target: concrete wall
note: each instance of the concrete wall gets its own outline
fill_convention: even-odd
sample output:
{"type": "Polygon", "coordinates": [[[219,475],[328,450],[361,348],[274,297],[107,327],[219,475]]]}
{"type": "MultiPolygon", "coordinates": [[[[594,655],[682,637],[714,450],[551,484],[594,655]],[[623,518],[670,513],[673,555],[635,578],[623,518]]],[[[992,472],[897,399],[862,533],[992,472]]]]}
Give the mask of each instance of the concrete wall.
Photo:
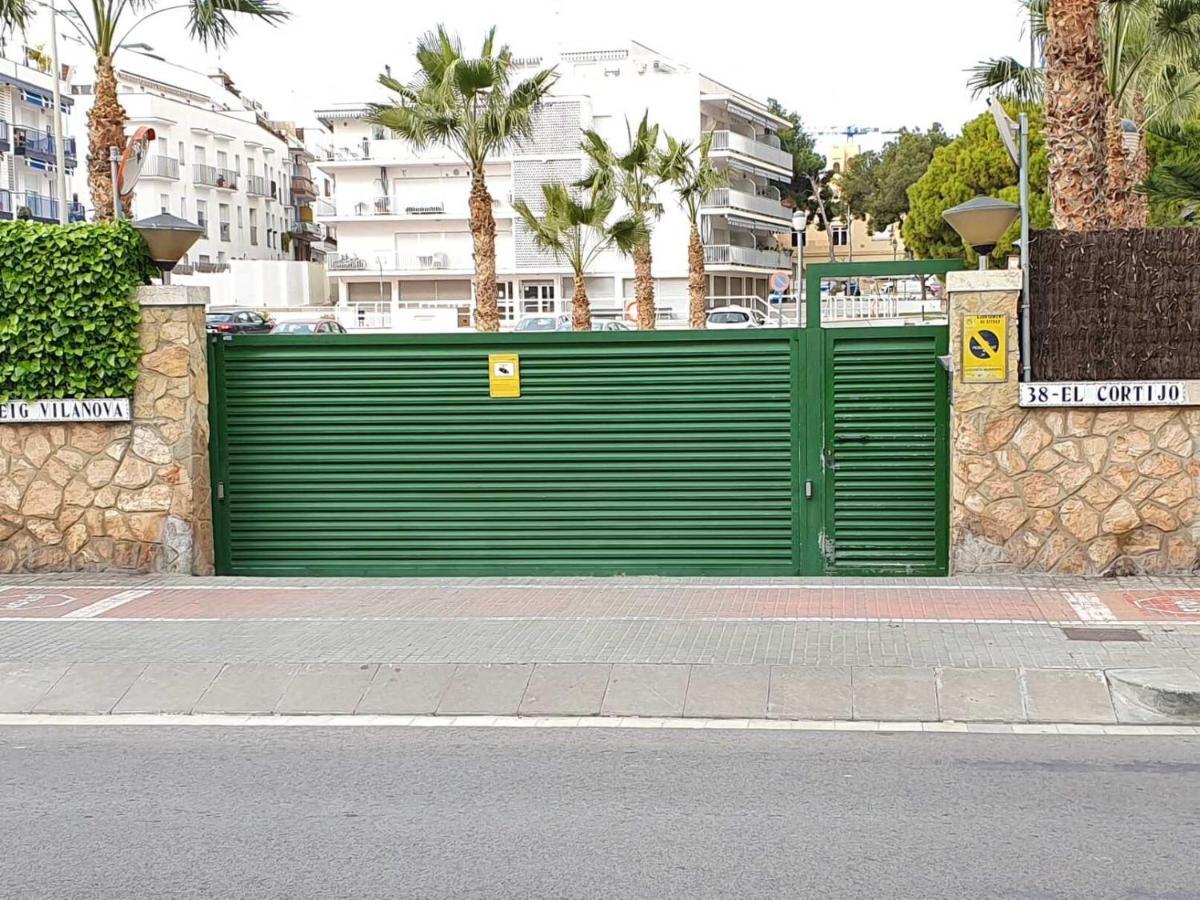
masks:
{"type": "Polygon", "coordinates": [[[951,426],[952,450],[952,571],[957,574],[985,572],[1023,572],[1077,574],[1189,573],[1196,569],[1200,540],[1200,440],[1200,408],[1023,409],[1018,406],[1018,302],[1021,274],[1016,271],[951,273],[948,285],[951,295],[951,349],[956,368],[951,426]],[[1008,313],[1008,381],[996,384],[964,384],[961,371],[963,315],[1008,313]]]}
{"type": "Polygon", "coordinates": [[[172,274],[172,283],[209,288],[209,306],[248,306],[254,308],[274,308],[290,306],[323,306],[331,302],[327,272],[321,263],[281,260],[234,260],[229,263],[229,271],[217,273],[172,274]]]}
{"type": "Polygon", "coordinates": [[[25,424],[0,426],[0,572],[67,571],[106,571],[211,574],[213,553],[208,446],[208,391],[204,319],[205,289],[169,286],[141,288],[142,318],[139,333],[143,356],[133,399],[133,422],[124,423],[25,424]]]}

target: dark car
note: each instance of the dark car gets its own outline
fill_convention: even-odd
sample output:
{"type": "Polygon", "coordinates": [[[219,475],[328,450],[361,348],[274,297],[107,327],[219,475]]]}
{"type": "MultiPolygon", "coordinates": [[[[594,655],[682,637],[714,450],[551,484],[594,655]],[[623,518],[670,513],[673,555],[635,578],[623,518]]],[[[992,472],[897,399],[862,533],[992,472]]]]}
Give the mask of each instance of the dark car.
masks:
{"type": "Polygon", "coordinates": [[[281,335],[344,334],[348,331],[335,320],[331,319],[312,319],[308,320],[292,320],[277,323],[272,330],[272,334],[281,335]]]}
{"type": "Polygon", "coordinates": [[[210,333],[232,334],[253,333],[269,333],[274,326],[272,322],[253,310],[249,309],[220,309],[209,311],[206,315],[206,330],[210,333]]]}

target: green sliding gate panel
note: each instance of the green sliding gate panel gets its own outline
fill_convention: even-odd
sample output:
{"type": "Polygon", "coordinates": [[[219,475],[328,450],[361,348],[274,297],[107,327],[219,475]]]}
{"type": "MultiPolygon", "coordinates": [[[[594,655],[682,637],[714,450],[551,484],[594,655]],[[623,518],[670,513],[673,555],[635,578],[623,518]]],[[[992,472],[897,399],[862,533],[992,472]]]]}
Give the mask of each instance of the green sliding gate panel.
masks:
{"type": "Polygon", "coordinates": [[[816,551],[815,538],[800,526],[803,366],[799,331],[707,332],[475,335],[238,336],[212,342],[215,508],[219,572],[242,575],[602,574],[794,574],[816,551]],[[521,397],[506,400],[489,396],[489,353],[518,353],[521,397]]]}

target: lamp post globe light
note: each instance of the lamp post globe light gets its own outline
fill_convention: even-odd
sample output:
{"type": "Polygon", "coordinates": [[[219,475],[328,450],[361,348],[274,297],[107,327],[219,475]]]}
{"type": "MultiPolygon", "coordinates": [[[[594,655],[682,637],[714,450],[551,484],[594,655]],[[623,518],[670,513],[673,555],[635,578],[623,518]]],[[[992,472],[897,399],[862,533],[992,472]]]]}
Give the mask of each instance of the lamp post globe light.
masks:
{"type": "Polygon", "coordinates": [[[170,284],[169,273],[203,233],[200,226],[167,213],[154,216],[133,222],[133,227],[140,233],[148,248],[152,260],[161,271],[164,284],[170,284]]]}
{"type": "Polygon", "coordinates": [[[979,255],[979,269],[987,269],[987,257],[996,246],[1020,213],[1020,206],[988,196],[978,196],[973,199],[945,211],[942,216],[968,246],[979,255]]]}

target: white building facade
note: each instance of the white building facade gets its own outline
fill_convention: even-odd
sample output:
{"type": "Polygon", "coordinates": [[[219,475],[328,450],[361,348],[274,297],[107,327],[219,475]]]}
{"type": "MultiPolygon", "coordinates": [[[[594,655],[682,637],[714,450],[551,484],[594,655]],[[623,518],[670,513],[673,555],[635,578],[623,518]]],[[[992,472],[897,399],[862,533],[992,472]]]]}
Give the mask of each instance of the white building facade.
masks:
{"type": "MultiPolygon", "coordinates": [[[[60,222],[60,204],[64,199],[58,196],[53,115],[53,84],[49,60],[40,51],[14,47],[9,52],[14,58],[0,57],[0,219],[13,219],[23,209],[27,209],[32,219],[45,222],[60,222]]],[[[68,195],[65,199],[70,220],[76,221],[83,218],[85,209],[70,196],[71,175],[84,161],[68,116],[73,104],[69,92],[69,81],[63,80],[62,85],[63,128],[67,136],[63,146],[65,167],[68,175],[68,195]]]]}
{"type": "MultiPolygon", "coordinates": [[[[791,155],[780,149],[776,131],[788,125],[756,101],[635,43],[624,49],[575,53],[520,61],[526,75],[541,67],[556,66],[560,81],[539,113],[533,138],[489,162],[486,173],[497,225],[497,269],[502,322],[509,327],[528,315],[567,313],[573,288],[569,268],[537,248],[512,204],[523,199],[536,209],[544,182],[579,180],[588,166],[580,147],[583,129],[596,130],[617,149],[627,145],[627,121],[633,128],[645,113],[667,133],[693,142],[713,131],[713,158],[729,175],[729,187],[713,192],[703,207],[702,227],[711,298],[767,297],[770,274],[790,270],[789,254],[777,249],[776,235],[790,230],[790,212],[780,202],[780,190],[791,178],[791,155]]],[[[361,104],[317,111],[320,119],[332,132],[332,147],[319,165],[336,178],[333,204],[316,204],[317,220],[337,228],[338,251],[326,260],[341,303],[387,306],[401,323],[409,312],[440,310],[459,328],[471,328],[473,253],[468,221],[468,172],[464,163],[440,147],[421,152],[366,121],[367,107],[361,104]]],[[[666,210],[654,228],[652,248],[660,326],[686,325],[688,221],[669,185],[663,185],[658,198],[666,210]]],[[[614,252],[602,255],[588,275],[589,298],[597,317],[624,317],[634,296],[632,261],[614,252]]]]}
{"type": "MultiPolygon", "coordinates": [[[[153,128],[156,136],[134,192],[132,217],[142,218],[166,212],[202,226],[206,231],[181,263],[177,273],[227,271],[232,260],[292,260],[290,229],[296,218],[291,201],[292,158],[287,140],[269,127],[264,113],[256,103],[240,95],[224,72],[209,76],[141,54],[127,53],[118,58],[118,97],[128,116],[129,134],[141,127],[153,128]]],[[[94,84],[75,84],[75,108],[72,119],[75,130],[86,135],[86,115],[92,104],[94,84]]],[[[84,163],[76,173],[76,190],[90,207],[84,163]]]]}

